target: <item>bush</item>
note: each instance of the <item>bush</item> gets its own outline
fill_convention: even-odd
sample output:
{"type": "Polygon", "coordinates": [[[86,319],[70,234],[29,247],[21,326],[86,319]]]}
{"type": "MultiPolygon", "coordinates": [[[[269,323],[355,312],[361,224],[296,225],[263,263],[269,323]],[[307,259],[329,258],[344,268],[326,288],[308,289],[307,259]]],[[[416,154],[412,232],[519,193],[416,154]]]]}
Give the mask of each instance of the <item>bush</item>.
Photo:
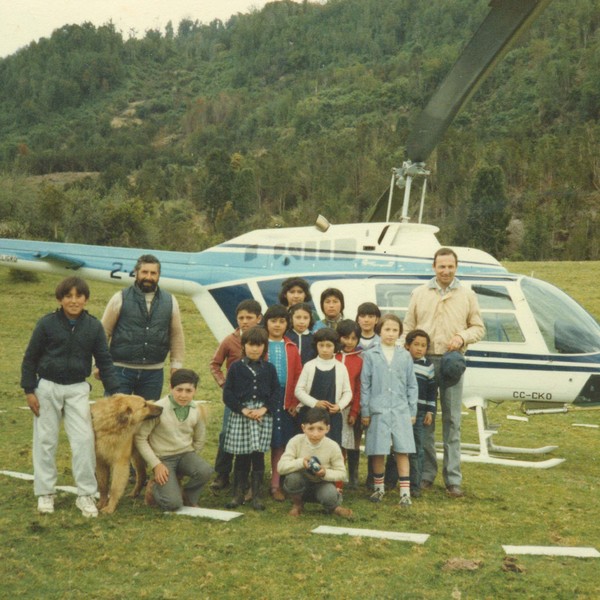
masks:
{"type": "Polygon", "coordinates": [[[40,281],[38,274],[34,272],[21,270],[17,269],[9,269],[9,280],[14,283],[36,283],[40,281]]]}

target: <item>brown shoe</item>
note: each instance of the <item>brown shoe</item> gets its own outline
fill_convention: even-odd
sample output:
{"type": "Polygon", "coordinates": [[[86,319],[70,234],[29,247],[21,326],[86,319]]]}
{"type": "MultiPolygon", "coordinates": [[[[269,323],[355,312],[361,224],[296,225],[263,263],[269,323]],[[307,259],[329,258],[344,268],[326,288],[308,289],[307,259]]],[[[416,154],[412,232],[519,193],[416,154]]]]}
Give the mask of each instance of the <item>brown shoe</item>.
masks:
{"type": "Polygon", "coordinates": [[[292,502],[292,507],[288,514],[294,517],[299,517],[303,512],[303,506],[304,506],[302,494],[296,494],[294,495],[290,495],[292,502]]]}
{"type": "Polygon", "coordinates": [[[278,488],[271,488],[271,496],[274,500],[278,502],[282,502],[286,499],[284,494],[280,487],[276,487],[278,488]]]}
{"type": "Polygon", "coordinates": [[[457,485],[448,485],[446,488],[446,492],[449,497],[457,498],[462,497],[465,495],[461,487],[457,485]]]}
{"type": "Polygon", "coordinates": [[[156,482],[152,479],[147,482],[144,498],[145,505],[153,507],[157,506],[156,502],[153,495],[153,488],[155,483],[156,482]]]}
{"type": "Polygon", "coordinates": [[[433,488],[433,482],[431,481],[426,480],[422,480],[420,484],[420,489],[423,490],[429,490],[433,488]]]}
{"type": "Polygon", "coordinates": [[[350,509],[341,506],[337,506],[333,511],[333,514],[346,519],[352,519],[353,515],[353,511],[350,509]]]}

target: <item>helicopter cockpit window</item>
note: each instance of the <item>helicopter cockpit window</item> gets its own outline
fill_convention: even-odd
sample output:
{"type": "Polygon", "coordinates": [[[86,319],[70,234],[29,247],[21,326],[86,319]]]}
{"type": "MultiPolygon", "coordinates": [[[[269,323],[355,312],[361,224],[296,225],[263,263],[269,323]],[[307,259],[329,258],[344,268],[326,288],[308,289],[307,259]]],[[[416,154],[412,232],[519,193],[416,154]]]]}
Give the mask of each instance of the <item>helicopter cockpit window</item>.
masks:
{"type": "Polygon", "coordinates": [[[472,284],[472,290],[476,293],[486,331],[482,341],[497,342],[522,343],[525,339],[516,317],[514,304],[506,287],[501,285],[481,284],[472,284]]]}
{"type": "Polygon", "coordinates": [[[416,286],[415,284],[396,284],[398,283],[386,284],[382,284],[375,285],[376,291],[376,303],[382,313],[390,313],[395,314],[402,319],[404,319],[410,300],[411,293],[416,286]]]}
{"type": "Polygon", "coordinates": [[[568,354],[576,354],[600,352],[600,325],[576,302],[559,289],[545,282],[524,277],[521,281],[521,287],[535,318],[541,333],[551,353],[568,354]]]}

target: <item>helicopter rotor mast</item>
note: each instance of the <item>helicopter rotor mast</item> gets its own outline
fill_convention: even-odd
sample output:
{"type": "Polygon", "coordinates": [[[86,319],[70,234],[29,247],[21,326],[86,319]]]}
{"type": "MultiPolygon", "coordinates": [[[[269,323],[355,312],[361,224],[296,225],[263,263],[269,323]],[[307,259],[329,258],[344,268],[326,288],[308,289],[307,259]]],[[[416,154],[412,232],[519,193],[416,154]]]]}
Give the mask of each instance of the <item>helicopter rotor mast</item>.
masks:
{"type": "MultiPolygon", "coordinates": [[[[408,212],[412,179],[418,176],[426,176],[430,174],[425,168],[425,162],[458,113],[469,100],[503,57],[552,0],[490,0],[490,11],[444,80],[415,121],[406,143],[406,160],[400,168],[393,169],[392,181],[404,188],[404,196],[400,220],[406,223],[409,219],[408,212]]],[[[393,184],[379,198],[367,216],[367,222],[389,221],[399,209],[400,200],[393,197],[393,184]]],[[[420,213],[422,214],[423,199],[422,195],[420,213]]]]}

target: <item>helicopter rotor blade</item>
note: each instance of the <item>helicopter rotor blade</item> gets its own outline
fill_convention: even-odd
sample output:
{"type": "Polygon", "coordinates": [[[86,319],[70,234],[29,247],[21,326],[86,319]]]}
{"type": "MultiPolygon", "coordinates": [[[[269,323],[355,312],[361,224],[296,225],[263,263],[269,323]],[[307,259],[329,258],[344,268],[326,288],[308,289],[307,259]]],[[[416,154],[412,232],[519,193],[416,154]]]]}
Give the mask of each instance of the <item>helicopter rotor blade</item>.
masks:
{"type": "MultiPolygon", "coordinates": [[[[420,163],[425,161],[443,136],[459,111],[468,101],[506,53],[546,7],[551,0],[490,0],[490,11],[442,83],[414,123],[406,143],[406,156],[412,163],[420,163]]],[[[388,209],[389,189],[379,198],[365,219],[369,222],[384,222],[388,209]]],[[[399,209],[403,198],[397,193],[393,198],[389,214],[393,216],[399,209]]]]}

